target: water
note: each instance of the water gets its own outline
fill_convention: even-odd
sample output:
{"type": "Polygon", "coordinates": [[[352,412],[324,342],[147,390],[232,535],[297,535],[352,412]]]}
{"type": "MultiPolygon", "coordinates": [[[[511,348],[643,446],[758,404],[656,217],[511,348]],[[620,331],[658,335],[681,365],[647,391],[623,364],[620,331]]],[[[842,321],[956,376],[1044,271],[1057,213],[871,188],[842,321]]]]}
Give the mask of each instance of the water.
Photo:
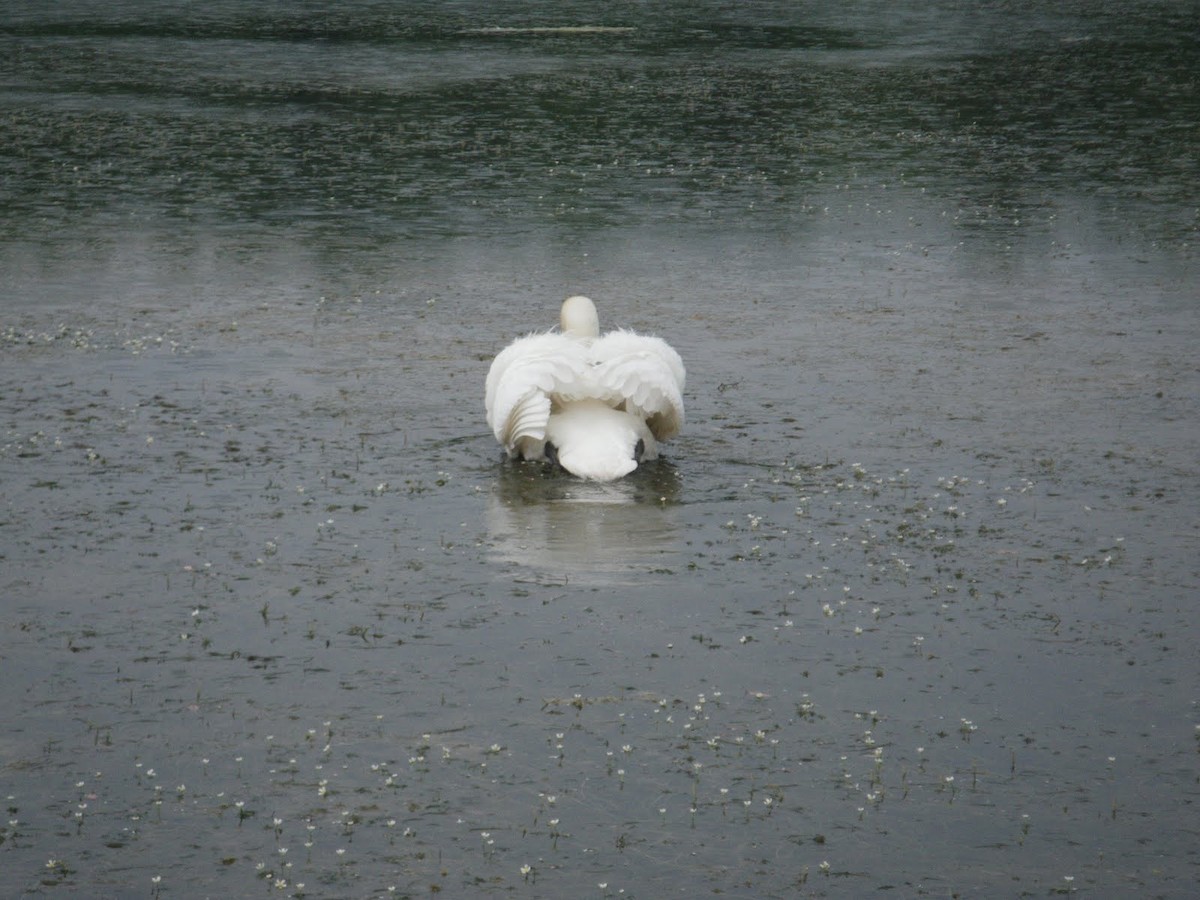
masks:
{"type": "Polygon", "coordinates": [[[1197,433],[1198,25],[1194,4],[1043,2],[1009,4],[580,4],[278,4],[8,3],[0,17],[0,628],[1,893],[105,896],[699,896],[853,896],[884,889],[910,894],[1190,896],[1197,874],[1197,433]],[[602,487],[501,462],[480,408],[487,362],[514,334],[552,324],[561,297],[580,290],[597,299],[603,321],[658,332],[689,365],[688,426],[662,463],[602,487]]]}

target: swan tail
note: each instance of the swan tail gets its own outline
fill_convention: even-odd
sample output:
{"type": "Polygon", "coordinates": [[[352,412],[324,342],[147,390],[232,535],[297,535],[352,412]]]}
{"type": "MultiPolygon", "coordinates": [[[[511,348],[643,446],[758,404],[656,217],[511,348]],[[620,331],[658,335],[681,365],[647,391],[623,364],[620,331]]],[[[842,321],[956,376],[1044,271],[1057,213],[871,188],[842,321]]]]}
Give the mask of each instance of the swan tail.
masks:
{"type": "Polygon", "coordinates": [[[611,481],[628,474],[636,469],[640,460],[656,458],[658,444],[645,424],[638,416],[613,408],[598,399],[568,404],[550,417],[546,432],[546,440],[553,446],[559,465],[579,478],[597,481],[611,481]]]}

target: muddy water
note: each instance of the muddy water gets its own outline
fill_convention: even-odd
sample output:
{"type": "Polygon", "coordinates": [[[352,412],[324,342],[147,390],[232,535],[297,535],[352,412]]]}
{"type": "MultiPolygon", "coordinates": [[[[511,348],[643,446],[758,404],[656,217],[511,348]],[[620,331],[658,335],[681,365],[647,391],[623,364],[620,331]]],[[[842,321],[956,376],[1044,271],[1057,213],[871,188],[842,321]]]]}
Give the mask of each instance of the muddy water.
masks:
{"type": "Polygon", "coordinates": [[[475,4],[244,12],[237,3],[163,11],[79,2],[52,13],[21,3],[3,14],[4,209],[0,234],[0,678],[0,894],[103,896],[666,896],[1055,895],[1189,896],[1196,877],[1197,727],[1197,341],[1195,24],[1173,4],[1029,4],[962,15],[954,5],[893,4],[834,14],[801,3],[722,9],[563,6],[553,23],[518,5],[500,17],[475,4]],[[518,332],[550,325],[562,295],[589,292],[606,320],[666,336],[689,364],[688,426],[662,462],[605,487],[502,461],[482,419],[482,380],[492,355],[518,332]]]}

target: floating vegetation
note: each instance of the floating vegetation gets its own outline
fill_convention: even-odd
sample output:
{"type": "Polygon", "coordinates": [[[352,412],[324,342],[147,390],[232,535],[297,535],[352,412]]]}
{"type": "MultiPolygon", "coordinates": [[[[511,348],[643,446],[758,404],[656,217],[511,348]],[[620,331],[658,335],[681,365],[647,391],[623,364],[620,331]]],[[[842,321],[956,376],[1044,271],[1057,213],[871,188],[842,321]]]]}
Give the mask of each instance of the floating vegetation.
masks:
{"type": "MultiPolygon", "coordinates": [[[[85,604],[61,604],[54,618],[27,607],[14,649],[27,661],[25,696],[50,706],[64,690],[93,722],[82,731],[58,714],[44,743],[15,740],[2,850],[17,870],[47,886],[88,884],[105,870],[104,854],[133,849],[152,892],[170,893],[172,879],[155,861],[185,840],[190,883],[238,893],[252,880],[291,897],[523,889],[631,894],[669,873],[686,884],[750,883],[761,896],[781,896],[818,874],[832,879],[872,877],[863,837],[915,853],[929,830],[966,829],[981,843],[1054,857],[1063,824],[1096,833],[1088,805],[1112,805],[1113,761],[1086,762],[1048,706],[1004,708],[1015,696],[997,686],[1002,673],[1034,680],[1050,696],[1062,662],[1032,652],[1044,640],[1096,647],[1067,608],[1089,598],[1091,629],[1113,629],[1122,610],[1103,616],[1131,556],[1125,535],[1097,535],[1088,546],[1036,523],[1056,507],[1056,490],[1033,479],[891,470],[863,462],[763,465],[710,505],[702,471],[662,524],[688,537],[670,544],[684,566],[646,561],[641,583],[613,592],[518,567],[498,572],[482,555],[494,537],[467,525],[484,500],[474,487],[489,474],[462,448],[403,478],[421,499],[387,488],[398,478],[374,460],[346,473],[327,463],[352,451],[360,428],[333,427],[295,456],[231,462],[218,417],[244,422],[239,447],[285,442],[283,419],[262,419],[255,393],[237,393],[225,408],[203,413],[183,388],[169,401],[111,409],[114,428],[88,427],[87,446],[103,445],[113,464],[86,480],[92,459],[60,452],[24,481],[30,506],[45,511],[65,492],[79,502],[70,527],[84,537],[104,521],[128,521],[123,539],[146,548],[131,568],[102,538],[78,587],[85,604]],[[40,669],[28,654],[61,645],[88,661],[126,655],[117,682],[125,698],[115,704],[75,666],[40,669]],[[199,465],[131,465],[142,431],[120,423],[134,409],[153,408],[159,453],[186,449],[199,465]],[[1042,803],[1039,773],[1051,766],[1071,786],[1058,805],[1042,803]],[[787,844],[786,864],[763,870],[753,860],[787,844]],[[36,794],[20,788],[22,767],[42,769],[48,759],[36,794]],[[403,524],[393,504],[421,503],[421,524],[403,524]],[[38,853],[67,819],[51,864],[38,853]],[[685,848],[703,848],[704,867],[690,871],[685,848]],[[1054,760],[1064,754],[1090,774],[1081,779],[1054,760]],[[136,593],[138,629],[124,627],[136,593]],[[134,508],[120,503],[126,495],[155,498],[134,508]]],[[[31,429],[25,424],[0,457],[19,482],[49,432],[71,436],[73,414],[31,429]]],[[[18,548],[24,572],[35,572],[45,551],[64,553],[59,531],[45,531],[18,548]]],[[[102,394],[90,397],[95,416],[108,416],[102,394]]]]}

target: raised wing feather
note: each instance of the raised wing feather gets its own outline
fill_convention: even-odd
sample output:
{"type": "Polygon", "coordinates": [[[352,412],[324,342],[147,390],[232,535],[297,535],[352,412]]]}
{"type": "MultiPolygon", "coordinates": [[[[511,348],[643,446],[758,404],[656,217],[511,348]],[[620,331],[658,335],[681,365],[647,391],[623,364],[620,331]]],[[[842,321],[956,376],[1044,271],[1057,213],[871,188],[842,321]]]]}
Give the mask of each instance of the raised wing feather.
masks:
{"type": "Polygon", "coordinates": [[[684,406],[682,396],[686,375],[682,361],[677,352],[660,338],[623,331],[613,331],[596,340],[591,347],[593,395],[615,406],[623,404],[626,410],[645,419],[650,430],[658,440],[666,440],[678,433],[684,422],[684,406]]]}
{"type": "Polygon", "coordinates": [[[560,333],[533,334],[515,341],[497,355],[489,371],[485,388],[485,403],[488,423],[497,439],[512,454],[523,439],[544,441],[546,424],[549,419],[553,398],[576,395],[584,391],[588,372],[585,345],[560,333]]]}

